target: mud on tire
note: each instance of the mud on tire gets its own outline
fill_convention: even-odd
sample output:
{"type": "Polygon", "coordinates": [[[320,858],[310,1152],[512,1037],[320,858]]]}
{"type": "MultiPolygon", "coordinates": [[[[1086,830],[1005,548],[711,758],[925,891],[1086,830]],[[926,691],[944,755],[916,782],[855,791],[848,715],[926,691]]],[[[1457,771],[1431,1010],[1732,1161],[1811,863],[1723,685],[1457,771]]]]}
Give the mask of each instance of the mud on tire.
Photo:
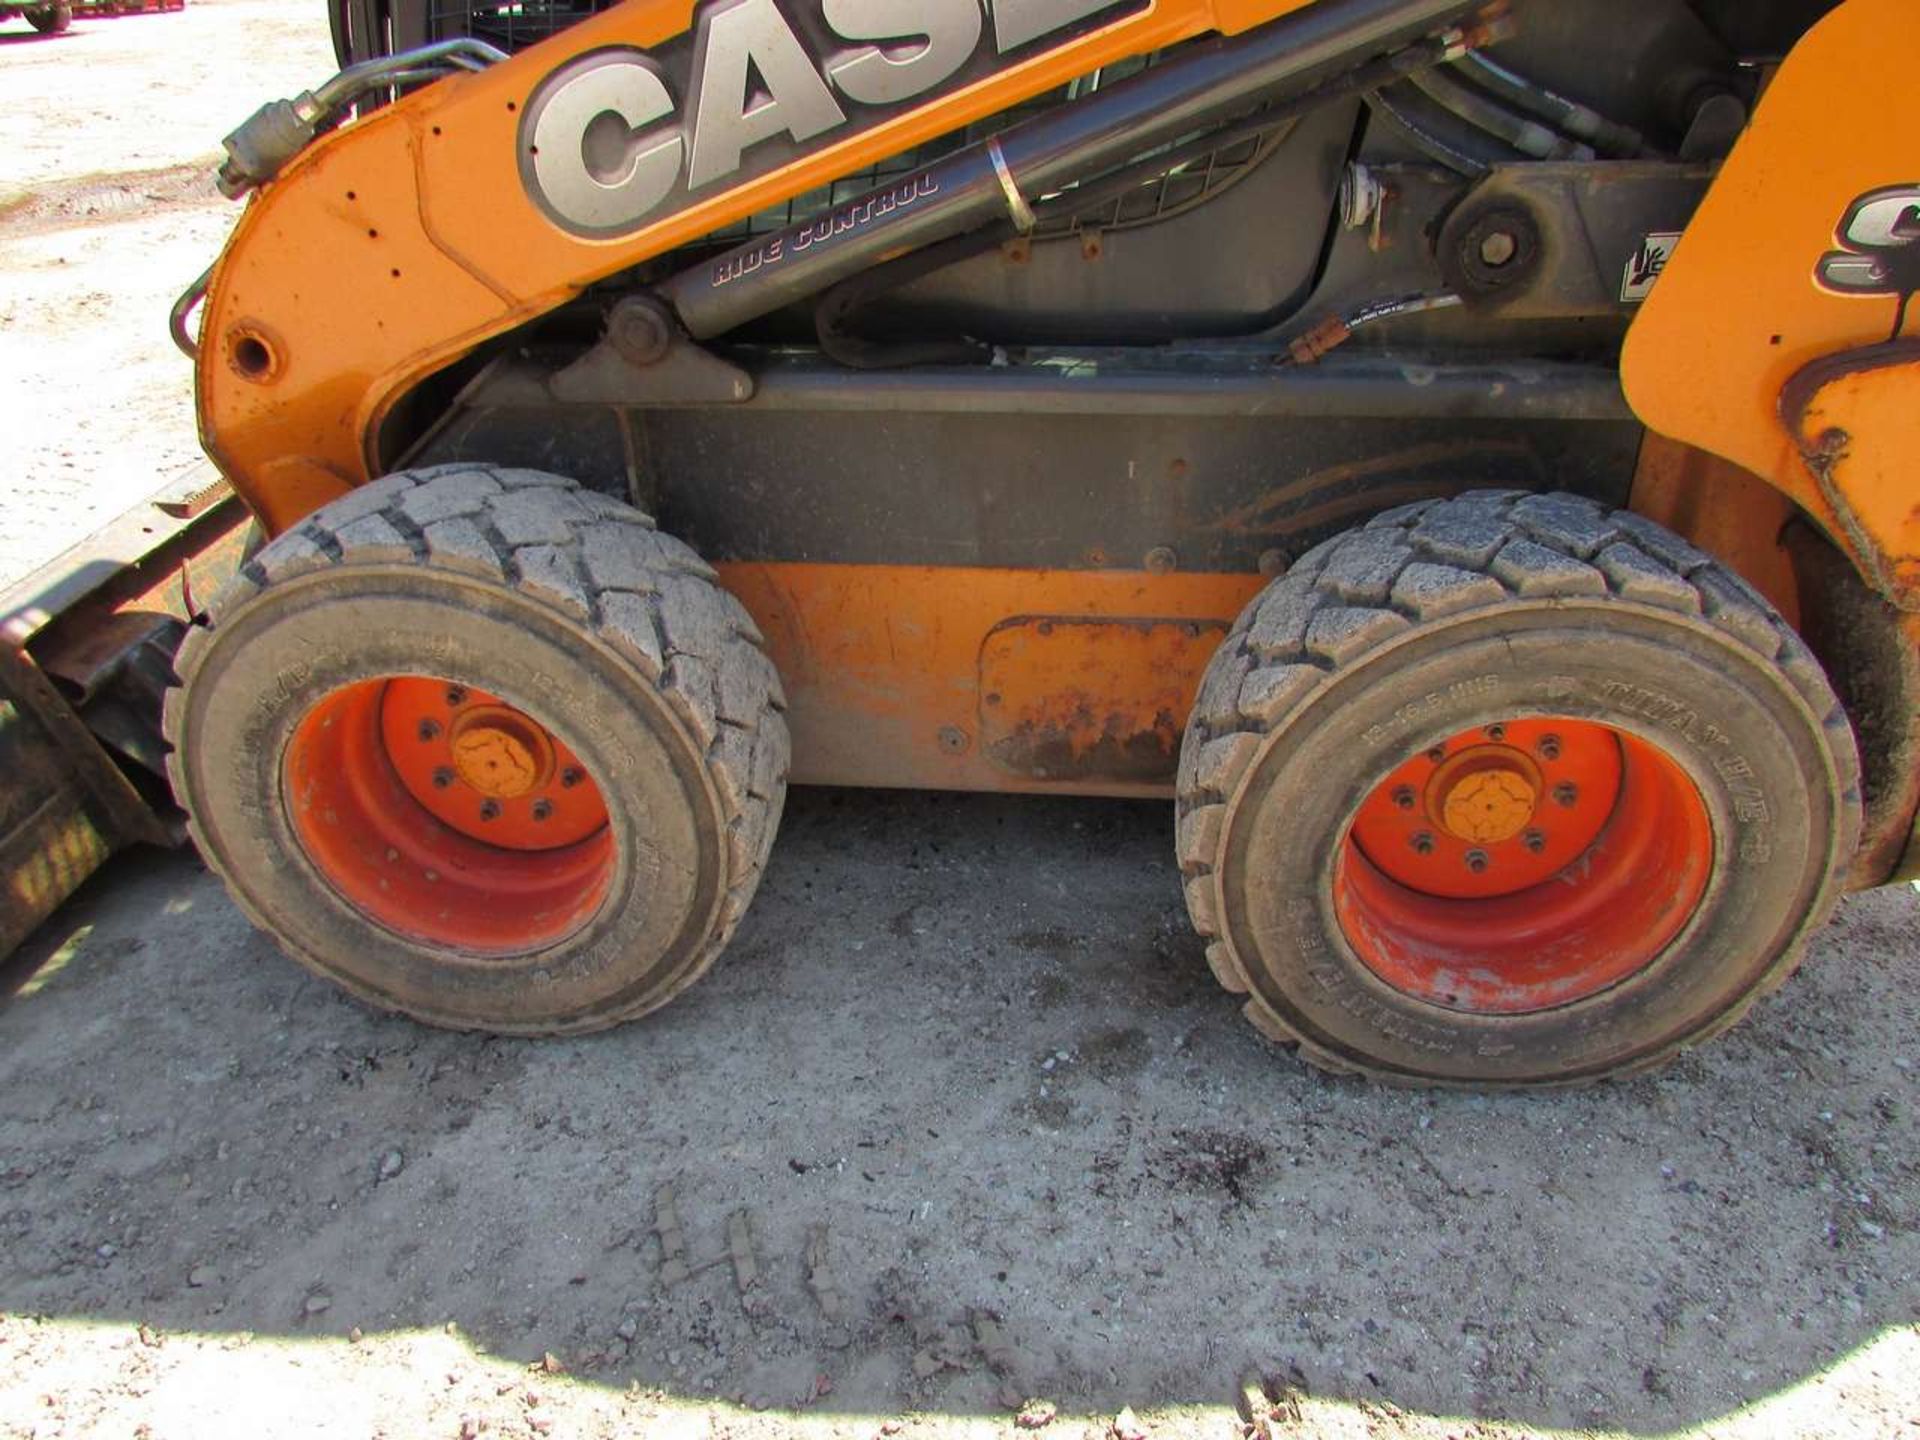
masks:
{"type": "MultiPolygon", "coordinates": [[[[263,548],[213,605],[209,622],[183,643],[165,713],[172,780],[200,849],[245,912],[300,962],[370,1002],[439,1025],[514,1033],[571,1033],[609,1026],[659,1007],[703,974],[733,934],[759,882],[783,804],[789,754],[782,688],[750,617],[696,554],[628,505],[540,472],[463,463],[389,475],[316,512],[263,548]],[[490,904],[484,890],[398,931],[373,913],[393,900],[383,876],[343,871],[302,838],[339,817],[310,813],[312,784],[292,785],[287,767],[294,736],[328,738],[316,717],[331,698],[424,675],[458,696],[482,691],[529,717],[582,765],[605,801],[607,842],[578,926],[529,946],[507,936],[481,956],[445,939],[490,904]]],[[[424,870],[396,845],[385,853],[412,886],[455,880],[452,866],[424,870]]],[[[389,785],[376,773],[361,788],[389,785]]]]}
{"type": "MultiPolygon", "coordinates": [[[[1821,668],[1789,626],[1745,582],[1658,525],[1575,496],[1486,491],[1398,508],[1311,551],[1249,606],[1209,664],[1181,750],[1176,839],[1189,910],[1215,974],[1259,1028],[1323,1067],[1407,1082],[1505,1086],[1573,1083],[1644,1070],[1723,1029],[1787,975],[1833,906],[1860,822],[1859,766],[1851,727],[1821,668]],[[1357,817],[1387,779],[1448,755],[1448,737],[1497,738],[1517,716],[1566,716],[1669,763],[1712,838],[1683,927],[1628,973],[1586,986],[1569,1003],[1483,1006],[1454,1001],[1451,971],[1425,989],[1386,980],[1372,919],[1356,925],[1348,877],[1357,817]]],[[[1450,924],[1476,912],[1414,896],[1450,924]]],[[[1572,866],[1544,884],[1577,894],[1582,873],[1572,866]]],[[[1410,810],[1423,802],[1399,784],[1392,798],[1410,810]]],[[[1420,963],[1418,935],[1400,949],[1420,963]]]]}

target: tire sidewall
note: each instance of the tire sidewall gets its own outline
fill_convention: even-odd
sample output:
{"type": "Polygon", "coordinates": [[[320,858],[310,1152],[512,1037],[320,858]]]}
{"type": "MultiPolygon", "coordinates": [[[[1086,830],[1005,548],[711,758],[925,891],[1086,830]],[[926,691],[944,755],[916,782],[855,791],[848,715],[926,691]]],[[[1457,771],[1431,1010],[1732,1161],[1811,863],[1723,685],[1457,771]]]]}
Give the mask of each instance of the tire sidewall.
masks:
{"type": "Polygon", "coordinates": [[[1833,761],[1816,718],[1775,669],[1699,621],[1620,602],[1590,604],[1506,605],[1417,629],[1332,676],[1264,741],[1228,807],[1216,876],[1224,930],[1260,1002],[1323,1055],[1414,1079],[1482,1083],[1553,1083],[1649,1065],[1723,1024],[1792,952],[1832,873],[1841,835],[1833,761]],[[1333,904],[1333,874],[1349,823],[1365,795],[1403,759],[1466,729],[1528,716],[1566,716],[1614,727],[1655,744],[1689,776],[1706,808],[1717,849],[1711,879],[1696,911],[1676,939],[1652,963],[1597,996],[1533,1014],[1491,1017],[1450,1010],[1409,997],[1372,974],[1346,941],[1333,904]],[[1300,889],[1268,877],[1311,878],[1300,889]]]}
{"type": "Polygon", "coordinates": [[[724,899],[725,853],[719,806],[695,743],[647,678],[576,623],[499,586],[441,570],[350,564],[275,584],[220,617],[188,692],[185,800],[201,834],[253,916],[273,916],[272,931],[301,962],[373,1003],[439,1024],[511,1033],[593,1028],[656,1008],[699,972],[724,899]],[[315,867],[290,826],[282,791],[286,749],[300,720],[325,696],[356,682],[398,674],[423,674],[493,693],[545,725],[579,755],[608,802],[615,854],[607,892],[595,915],[569,936],[535,953],[504,957],[465,957],[397,935],[350,905],[315,867]],[[247,853],[272,856],[272,864],[230,862],[247,853]]]}

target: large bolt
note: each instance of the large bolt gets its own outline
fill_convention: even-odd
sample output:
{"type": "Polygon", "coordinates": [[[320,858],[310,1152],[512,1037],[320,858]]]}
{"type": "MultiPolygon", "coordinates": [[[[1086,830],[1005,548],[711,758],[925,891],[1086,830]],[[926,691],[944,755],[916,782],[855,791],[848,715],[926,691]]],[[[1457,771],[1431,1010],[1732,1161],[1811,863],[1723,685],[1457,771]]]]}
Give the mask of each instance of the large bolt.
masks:
{"type": "Polygon", "coordinates": [[[1556,734],[1548,734],[1541,737],[1537,743],[1538,752],[1546,760],[1557,760],[1562,752],[1562,743],[1560,737],[1556,734]]]}
{"type": "Polygon", "coordinates": [[[578,767],[568,766],[563,769],[560,778],[562,786],[566,788],[572,788],[578,785],[584,778],[584,774],[578,767]]]}
{"type": "Polygon", "coordinates": [[[1480,260],[1490,267],[1498,268],[1510,262],[1518,251],[1518,241],[1512,233],[1502,230],[1490,231],[1481,241],[1479,248],[1480,260]]]}
{"type": "Polygon", "coordinates": [[[432,773],[432,783],[436,788],[443,789],[450,787],[456,778],[454,770],[450,767],[440,765],[432,773]]]}
{"type": "Polygon", "coordinates": [[[479,816],[482,821],[491,821],[497,818],[501,812],[501,808],[497,800],[489,798],[483,801],[479,809],[479,816]]]}
{"type": "Polygon", "coordinates": [[[1488,740],[1494,742],[1504,741],[1506,734],[1506,729],[1504,725],[1499,723],[1495,723],[1486,726],[1484,732],[1488,740]]]}
{"type": "Polygon", "coordinates": [[[531,807],[531,818],[537,822],[543,822],[549,819],[554,811],[550,800],[542,798],[535,801],[531,807]]]}
{"type": "Polygon", "coordinates": [[[417,729],[418,738],[423,742],[430,742],[437,738],[441,732],[441,728],[438,722],[430,718],[424,718],[419,721],[417,729]]]}
{"type": "Polygon", "coordinates": [[[650,365],[664,358],[671,347],[673,333],[664,314],[652,304],[638,297],[630,297],[615,306],[609,318],[608,339],[623,358],[635,365],[650,365]]]}
{"type": "Polygon", "coordinates": [[[1438,764],[1446,759],[1446,751],[1444,745],[1437,745],[1426,750],[1426,757],[1430,763],[1438,764]]]}
{"type": "Polygon", "coordinates": [[[1546,835],[1538,829],[1531,829],[1525,832],[1523,843],[1528,851],[1538,855],[1544,851],[1546,844],[1546,835]]]}
{"type": "Polygon", "coordinates": [[[1426,831],[1420,831],[1411,837],[1410,844],[1415,852],[1422,855],[1431,854],[1435,847],[1435,840],[1432,834],[1426,831]]]}
{"type": "Polygon", "coordinates": [[[1576,802],[1578,798],[1578,789],[1572,782],[1563,781],[1554,786],[1552,793],[1554,801],[1564,808],[1571,808],[1576,802]]]}
{"type": "Polygon", "coordinates": [[[450,685],[445,692],[446,703],[452,707],[458,707],[466,702],[468,692],[464,687],[456,685],[450,685]]]}
{"type": "Polygon", "coordinates": [[[1472,872],[1477,874],[1486,870],[1490,862],[1490,858],[1484,850],[1472,849],[1465,854],[1465,862],[1468,869],[1472,872]]]}
{"type": "Polygon", "coordinates": [[[1395,788],[1391,798],[1395,806],[1402,810],[1410,810],[1414,808],[1415,800],[1415,793],[1411,786],[1402,785],[1395,788]]]}
{"type": "Polygon", "coordinates": [[[1364,228],[1374,221],[1385,201],[1385,188],[1366,166],[1354,162],[1348,166],[1340,183],[1338,200],[1340,215],[1346,227],[1352,229],[1364,228]]]}

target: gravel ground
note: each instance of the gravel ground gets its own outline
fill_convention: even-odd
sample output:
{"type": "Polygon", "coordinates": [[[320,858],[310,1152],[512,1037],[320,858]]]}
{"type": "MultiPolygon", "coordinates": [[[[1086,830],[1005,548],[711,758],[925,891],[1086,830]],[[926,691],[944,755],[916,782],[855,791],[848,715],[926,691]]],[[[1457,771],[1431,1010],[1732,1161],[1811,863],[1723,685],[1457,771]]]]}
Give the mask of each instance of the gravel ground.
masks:
{"type": "Polygon", "coordinates": [[[913,1435],[1012,1434],[1010,1406],[1036,1395],[1061,1407],[1056,1434],[1100,1434],[1124,1406],[1162,1435],[1230,1436],[1237,1381],[1256,1372],[1321,1435],[1504,1435],[1549,1429],[1873,1436],[1912,1432],[1920,1413],[1912,892],[1887,890],[1851,900],[1800,976],[1730,1037],[1650,1080],[1562,1096],[1482,1098],[1386,1090],[1320,1077],[1262,1043],[1212,985],[1181,913],[1161,806],[805,791],[796,794],[760,900],[715,974],[662,1015],[593,1040],[525,1043],[450,1036],[370,1014],[297,969],[248,928],[191,857],[125,856],[46,930],[21,969],[49,957],[0,1018],[0,1432],[200,1434],[457,1435],[468,1418],[502,1434],[615,1434],[645,1416],[736,1435],[873,1434],[899,1416],[913,1435]]]}
{"type": "Polygon", "coordinates": [[[213,260],[237,212],[212,186],[220,139],[263,101],[309,89],[336,69],[320,0],[195,0],[182,12],[79,20],[63,36],[41,37],[19,19],[0,26],[0,306],[0,375],[6,393],[0,437],[0,587],[30,571],[158,489],[205,466],[195,437],[189,364],[167,339],[167,313],[174,299],[213,260]]]}
{"type": "MultiPolygon", "coordinates": [[[[366,1012],[309,978],[250,930],[190,855],[128,854],[111,865],[5,969],[0,1037],[0,1436],[989,1436],[1054,1407],[1043,1435],[1239,1436],[1243,1381],[1273,1434],[1403,1438],[1545,1433],[1920,1436],[1920,1177],[1915,1171],[1917,895],[1894,888],[1850,899],[1797,978],[1727,1038],[1655,1077],[1571,1095],[1491,1098],[1385,1090],[1316,1075],[1260,1041],[1211,983],[1181,910],[1164,805],[797,791],[760,898],[715,974],[660,1016],[600,1038],[544,1044],[449,1036],[366,1012]]],[[[209,258],[230,218],[191,163],[260,98],[307,86],[331,68],[317,5],[235,0],[170,15],[83,23],[61,41],[0,40],[9,202],[0,202],[0,368],[10,399],[0,435],[0,575],[19,574],[194,459],[185,369],[162,336],[166,302],[209,258]]]]}

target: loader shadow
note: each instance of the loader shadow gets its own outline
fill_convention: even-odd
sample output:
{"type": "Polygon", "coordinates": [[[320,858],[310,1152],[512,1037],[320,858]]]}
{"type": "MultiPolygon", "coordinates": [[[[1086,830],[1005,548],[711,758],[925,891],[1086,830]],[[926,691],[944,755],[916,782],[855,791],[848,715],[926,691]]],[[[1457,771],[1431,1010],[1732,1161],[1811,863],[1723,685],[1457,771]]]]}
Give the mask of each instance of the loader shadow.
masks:
{"type": "Polygon", "coordinates": [[[1318,1076],[1260,1041],[1212,984],[1183,916],[1161,805],[806,791],[794,794],[762,896],[717,970],[667,1012],[603,1037],[518,1043],[428,1031],[342,1001],[253,934],[190,856],[125,855],[28,945],[0,1027],[0,1310],[195,1331],[322,1337],[457,1324],[480,1350],[528,1363],[552,1352],[585,1381],[822,1412],[994,1414],[1027,1393],[1088,1414],[1174,1403],[1230,1405],[1237,1379],[1253,1368],[1316,1396],[1435,1415],[1651,1433],[1714,1418],[1809,1379],[1917,1313],[1913,1085],[1915,895],[1891,890],[1851,901],[1800,977],[1731,1036],[1652,1079],[1574,1094],[1491,1098],[1387,1090],[1318,1076]],[[670,1188],[686,1278],[667,1284],[657,1202],[670,1188]]]}

